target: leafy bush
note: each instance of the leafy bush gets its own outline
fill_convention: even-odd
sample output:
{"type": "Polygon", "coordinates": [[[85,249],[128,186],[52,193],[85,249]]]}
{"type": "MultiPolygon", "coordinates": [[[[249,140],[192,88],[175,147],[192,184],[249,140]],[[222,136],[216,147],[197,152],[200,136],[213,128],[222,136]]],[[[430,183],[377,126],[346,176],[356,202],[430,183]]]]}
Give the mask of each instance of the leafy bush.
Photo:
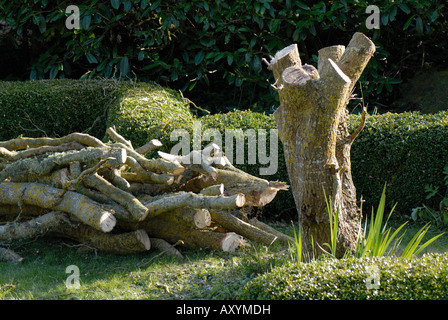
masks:
{"type": "Polygon", "coordinates": [[[105,124],[106,114],[109,106],[117,103],[122,93],[122,85],[112,81],[104,81],[48,80],[42,81],[12,82],[0,82],[0,139],[5,140],[21,135],[33,137],[42,136],[60,136],[75,132],[87,132],[98,137],[102,137],[106,129],[105,124]]]}
{"type": "Polygon", "coordinates": [[[103,140],[107,127],[115,125],[118,131],[133,142],[137,146],[144,144],[151,139],[158,138],[164,141],[169,139],[170,128],[176,128],[185,125],[190,126],[193,116],[189,111],[189,104],[182,98],[180,94],[155,84],[107,80],[73,80],[66,79],[18,82],[0,82],[0,139],[5,140],[22,135],[32,137],[49,136],[54,137],[61,136],[74,132],[86,132],[103,140]]]}
{"type": "MultiPolygon", "coordinates": [[[[379,202],[384,184],[387,183],[387,192],[388,206],[391,207],[398,202],[396,210],[400,213],[410,215],[412,209],[424,203],[430,206],[437,207],[436,199],[425,200],[425,184],[443,187],[443,170],[448,160],[448,112],[442,112],[432,115],[414,113],[373,115],[368,117],[365,128],[354,142],[352,149],[352,173],[358,196],[362,195],[368,201],[366,209],[379,202]]],[[[351,127],[355,128],[359,122],[359,117],[352,116],[351,127]]]]}
{"type": "Polygon", "coordinates": [[[268,81],[273,82],[271,73],[263,67],[261,61],[292,42],[298,42],[303,61],[315,64],[317,51],[323,47],[338,44],[346,45],[355,31],[360,31],[371,37],[378,47],[377,52],[361,79],[365,101],[384,98],[402,78],[407,78],[423,58],[426,63],[441,63],[446,60],[443,53],[447,48],[447,7],[436,1],[401,0],[392,2],[384,0],[375,1],[381,12],[381,28],[369,30],[364,26],[368,16],[366,9],[372,1],[362,0],[314,1],[309,0],[277,2],[271,0],[255,1],[173,1],[149,0],[73,1],[80,8],[80,29],[70,30],[66,27],[67,13],[67,1],[34,0],[16,1],[0,0],[0,19],[5,25],[0,43],[5,52],[0,58],[0,68],[8,79],[81,78],[125,78],[137,76],[139,80],[150,80],[190,92],[190,98],[196,102],[220,110],[227,110],[223,107],[242,106],[267,111],[278,103],[276,94],[270,89],[268,81]]]}
{"type": "Polygon", "coordinates": [[[127,139],[131,140],[135,148],[145,144],[152,139],[159,139],[163,144],[162,151],[169,152],[173,143],[170,140],[170,134],[174,129],[191,128],[194,117],[189,108],[189,103],[178,93],[172,90],[156,85],[148,85],[144,83],[136,83],[127,86],[119,102],[110,107],[107,123],[107,127],[115,126],[117,131],[127,139]]]}
{"type": "Polygon", "coordinates": [[[410,300],[414,299],[431,300],[440,300],[448,298],[448,254],[426,254],[420,258],[416,257],[405,260],[396,257],[333,259],[317,260],[307,263],[292,263],[277,267],[248,283],[243,289],[239,299],[286,300],[334,300],[338,299],[359,300],[369,299],[374,300],[410,300]]]}

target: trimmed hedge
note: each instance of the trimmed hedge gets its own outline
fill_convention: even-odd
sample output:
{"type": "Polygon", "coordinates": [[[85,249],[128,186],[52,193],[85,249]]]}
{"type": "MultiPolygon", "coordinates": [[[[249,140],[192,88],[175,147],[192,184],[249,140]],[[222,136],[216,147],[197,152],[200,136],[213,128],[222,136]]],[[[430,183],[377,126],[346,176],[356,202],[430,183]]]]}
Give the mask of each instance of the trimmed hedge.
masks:
{"type": "MultiPolygon", "coordinates": [[[[177,92],[154,84],[129,82],[82,80],[46,80],[22,82],[0,82],[0,139],[4,140],[16,137],[21,134],[28,136],[61,136],[74,131],[87,132],[103,140],[106,127],[114,125],[123,136],[133,142],[134,146],[139,146],[156,137],[163,142],[162,151],[169,152],[178,141],[170,141],[170,134],[175,128],[187,130],[193,139],[192,129],[194,120],[200,121],[202,134],[208,128],[216,128],[221,132],[224,145],[225,129],[241,128],[244,133],[247,129],[267,129],[277,129],[273,116],[249,111],[235,111],[196,118],[190,111],[188,102],[177,92]]],[[[437,199],[426,200],[424,188],[427,183],[443,188],[443,168],[448,162],[448,111],[430,115],[416,113],[388,114],[368,116],[365,128],[354,142],[352,150],[352,173],[358,196],[368,200],[364,207],[369,213],[370,207],[378,204],[383,186],[387,181],[387,200],[390,207],[398,202],[397,211],[402,214],[410,214],[411,209],[425,204],[435,207],[437,199]]],[[[279,193],[272,203],[265,207],[264,211],[269,218],[296,218],[296,211],[291,191],[279,193]]],[[[275,175],[261,176],[259,170],[267,165],[248,164],[247,145],[245,152],[245,163],[235,165],[251,174],[271,180],[289,181],[284,161],[282,144],[278,141],[278,169],[275,175]]],[[[359,124],[359,115],[351,115],[351,131],[359,124]]],[[[269,136],[266,148],[269,154],[269,136]]],[[[203,140],[202,145],[209,143],[203,140]]]]}
{"type": "Polygon", "coordinates": [[[448,299],[448,254],[427,254],[419,258],[417,257],[407,260],[394,257],[336,259],[316,260],[309,263],[290,264],[277,267],[248,283],[243,289],[239,299],[262,300],[382,300],[418,300],[437,300],[448,299]],[[373,284],[380,284],[377,290],[367,288],[367,281],[373,278],[376,272],[378,282],[369,282],[373,284]]]}
{"type": "MultiPolygon", "coordinates": [[[[420,206],[424,203],[433,207],[438,207],[437,199],[426,200],[424,188],[426,184],[432,184],[444,190],[443,177],[443,167],[448,164],[448,111],[443,111],[436,114],[421,114],[417,112],[397,114],[390,113],[368,117],[365,128],[354,142],[352,149],[352,173],[358,196],[362,195],[367,201],[367,208],[378,204],[384,184],[387,183],[387,199],[389,206],[397,205],[396,211],[409,215],[412,208],[420,206]]],[[[355,128],[359,122],[359,117],[352,115],[351,128],[355,128]]]]}
{"type": "Polygon", "coordinates": [[[112,81],[42,80],[44,81],[10,82],[0,81],[0,139],[4,140],[14,138],[22,134],[29,137],[48,136],[62,136],[75,131],[82,132],[90,131],[89,133],[98,137],[105,133],[105,119],[108,106],[115,104],[122,93],[120,89],[122,85],[112,81]],[[97,118],[102,119],[93,126],[97,118]]]}
{"type": "Polygon", "coordinates": [[[138,83],[126,88],[126,89],[118,103],[110,107],[108,117],[106,123],[106,127],[115,126],[117,131],[123,136],[131,141],[135,147],[143,145],[152,139],[159,139],[164,145],[160,150],[168,152],[173,144],[170,140],[170,134],[174,129],[191,128],[193,121],[195,118],[190,111],[188,102],[178,93],[174,91],[154,84],[150,85],[143,83],[138,83]]]}
{"type": "Polygon", "coordinates": [[[0,81],[0,140],[6,140],[22,135],[31,137],[46,136],[56,137],[66,135],[72,132],[86,132],[100,139],[104,138],[107,127],[115,125],[118,131],[137,146],[144,144],[154,137],[165,141],[171,128],[182,127],[185,123],[188,127],[194,116],[189,112],[189,104],[183,99],[179,93],[152,83],[141,83],[107,80],[65,80],[49,80],[18,82],[0,81]]]}

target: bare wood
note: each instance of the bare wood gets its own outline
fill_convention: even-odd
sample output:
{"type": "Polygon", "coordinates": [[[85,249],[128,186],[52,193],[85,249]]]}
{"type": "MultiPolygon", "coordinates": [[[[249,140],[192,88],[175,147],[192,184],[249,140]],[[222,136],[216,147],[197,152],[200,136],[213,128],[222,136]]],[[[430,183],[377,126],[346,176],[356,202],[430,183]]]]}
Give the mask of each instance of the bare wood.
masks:
{"type": "Polygon", "coordinates": [[[214,180],[217,178],[217,174],[216,169],[212,167],[211,163],[208,158],[204,155],[204,151],[192,150],[188,155],[182,156],[177,156],[159,151],[158,153],[160,157],[168,161],[178,162],[185,166],[190,166],[192,170],[195,170],[209,176],[214,180]]]}
{"type": "Polygon", "coordinates": [[[176,223],[185,225],[194,228],[203,229],[210,226],[211,222],[211,217],[210,212],[206,209],[184,207],[182,208],[178,208],[172,211],[161,213],[157,218],[176,223]]]}
{"type": "Polygon", "coordinates": [[[152,139],[146,144],[134,150],[138,153],[142,155],[145,155],[151,151],[157,148],[162,146],[162,143],[157,139],[152,139]]]}
{"type": "Polygon", "coordinates": [[[49,138],[45,137],[39,138],[29,138],[20,136],[18,138],[0,142],[0,146],[7,149],[11,151],[15,150],[19,150],[29,148],[35,148],[45,146],[56,146],[70,142],[74,141],[87,146],[94,147],[106,147],[106,145],[98,139],[90,135],[81,133],[72,133],[68,135],[60,138],[49,138]]]}
{"type": "Polygon", "coordinates": [[[163,171],[177,175],[182,173],[185,170],[183,166],[173,161],[167,161],[163,159],[148,159],[136,152],[132,149],[123,144],[119,143],[116,143],[111,146],[113,147],[124,148],[128,153],[128,155],[138,161],[139,164],[145,169],[149,171],[163,171]]]}

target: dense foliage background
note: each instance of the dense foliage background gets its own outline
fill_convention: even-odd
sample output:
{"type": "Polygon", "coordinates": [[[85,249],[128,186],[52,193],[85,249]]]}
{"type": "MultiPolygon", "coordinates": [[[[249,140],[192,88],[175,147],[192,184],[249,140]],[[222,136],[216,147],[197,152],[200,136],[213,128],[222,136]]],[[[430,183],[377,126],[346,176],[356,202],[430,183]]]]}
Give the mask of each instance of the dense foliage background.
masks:
{"type": "Polygon", "coordinates": [[[214,112],[236,108],[270,112],[277,106],[277,95],[271,91],[272,75],[263,65],[262,58],[268,58],[286,45],[297,42],[304,62],[316,64],[318,50],[326,46],[338,44],[347,45],[354,32],[361,31],[374,40],[378,48],[360,82],[362,90],[357,86],[357,94],[364,96],[364,101],[387,109],[398,94],[397,85],[427,65],[446,65],[448,10],[442,1],[426,0],[371,1],[357,0],[317,1],[306,0],[216,1],[190,0],[110,0],[70,1],[80,8],[80,29],[69,30],[65,23],[70,14],[66,12],[68,2],[61,0],[30,0],[18,1],[0,0],[0,80],[15,80],[61,78],[111,78],[151,80],[174,89],[183,91],[185,96],[214,112]],[[381,15],[380,29],[368,30],[364,24],[369,15],[366,11],[367,6],[373,4],[379,7],[381,15]]]}

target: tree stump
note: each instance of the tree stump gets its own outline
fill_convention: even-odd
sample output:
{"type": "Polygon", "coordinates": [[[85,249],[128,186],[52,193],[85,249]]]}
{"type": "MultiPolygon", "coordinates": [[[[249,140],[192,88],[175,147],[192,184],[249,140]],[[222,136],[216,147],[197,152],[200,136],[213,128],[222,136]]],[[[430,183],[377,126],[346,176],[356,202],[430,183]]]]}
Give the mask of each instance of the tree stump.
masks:
{"type": "Polygon", "coordinates": [[[330,242],[330,222],[325,198],[331,203],[332,212],[339,215],[337,250],[339,256],[344,254],[347,250],[353,251],[360,228],[361,215],[356,199],[356,191],[351,177],[350,152],[352,143],[363,127],[367,111],[363,110],[363,120],[361,125],[352,135],[348,131],[349,118],[346,107],[354,87],[375,50],[374,43],[361,33],[355,33],[347,47],[336,45],[319,50],[318,68],[302,63],[296,45],[292,45],[280,50],[268,64],[268,69],[272,70],[276,81],[273,87],[279,92],[280,106],[274,114],[278,127],[280,138],[283,144],[286,164],[296,205],[305,246],[308,252],[314,247],[314,254],[320,254],[318,247],[330,242]]]}

